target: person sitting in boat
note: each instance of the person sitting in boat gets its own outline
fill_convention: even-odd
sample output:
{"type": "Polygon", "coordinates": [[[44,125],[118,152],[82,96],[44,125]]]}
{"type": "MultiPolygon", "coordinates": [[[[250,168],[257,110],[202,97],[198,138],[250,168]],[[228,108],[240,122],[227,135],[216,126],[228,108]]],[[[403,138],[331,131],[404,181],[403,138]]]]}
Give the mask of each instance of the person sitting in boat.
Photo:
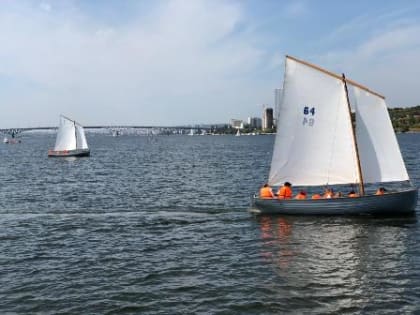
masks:
{"type": "Polygon", "coordinates": [[[352,197],[351,198],[355,197],[359,197],[359,195],[353,190],[352,189],[348,195],[348,197],[352,197]]]}
{"type": "Polygon", "coordinates": [[[265,199],[269,199],[274,198],[274,195],[270,186],[267,183],[263,185],[263,186],[260,190],[260,198],[265,199]]]}
{"type": "Polygon", "coordinates": [[[379,187],[375,194],[376,195],[383,195],[386,191],[387,190],[383,187],[379,187]]]}
{"type": "Polygon", "coordinates": [[[339,198],[343,197],[341,192],[339,192],[341,191],[337,192],[334,194],[334,198],[339,198]]]}
{"type": "Polygon", "coordinates": [[[295,199],[306,199],[306,192],[302,190],[295,196],[295,199]]]}
{"type": "Polygon", "coordinates": [[[333,198],[334,194],[333,191],[334,190],[330,188],[326,188],[324,193],[323,196],[324,199],[328,199],[333,198]]]}
{"type": "Polygon", "coordinates": [[[316,193],[317,194],[312,195],[312,199],[321,199],[321,195],[316,193]]]}
{"type": "Polygon", "coordinates": [[[278,199],[290,199],[292,198],[292,194],[291,183],[287,182],[285,182],[283,186],[279,188],[277,195],[278,195],[278,199]]]}

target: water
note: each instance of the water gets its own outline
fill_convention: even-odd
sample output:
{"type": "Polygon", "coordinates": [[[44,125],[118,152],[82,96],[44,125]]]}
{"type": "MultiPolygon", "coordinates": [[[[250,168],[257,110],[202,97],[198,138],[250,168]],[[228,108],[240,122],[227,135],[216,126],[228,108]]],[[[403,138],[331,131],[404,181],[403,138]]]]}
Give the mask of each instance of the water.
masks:
{"type": "MultiPolygon", "coordinates": [[[[90,158],[72,159],[47,158],[47,149],[54,144],[54,134],[27,134],[20,145],[0,145],[0,298],[0,313],[39,314],[352,314],[414,314],[420,312],[420,243],[419,204],[416,216],[393,218],[350,217],[304,217],[270,216],[254,217],[247,212],[251,195],[267,177],[274,137],[195,136],[119,137],[88,133],[92,154],[90,158]]],[[[420,134],[402,134],[399,139],[409,172],[414,182],[420,185],[420,134]]]]}

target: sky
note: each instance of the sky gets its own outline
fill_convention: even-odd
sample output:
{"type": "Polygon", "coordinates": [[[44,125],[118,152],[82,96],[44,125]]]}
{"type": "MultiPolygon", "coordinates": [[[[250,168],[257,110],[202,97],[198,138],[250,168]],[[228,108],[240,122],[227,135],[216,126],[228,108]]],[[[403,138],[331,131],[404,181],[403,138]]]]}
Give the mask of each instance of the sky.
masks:
{"type": "Polygon", "coordinates": [[[246,120],[249,116],[262,117],[263,104],[274,106],[274,89],[282,86],[285,54],[291,55],[346,76],[385,96],[389,107],[414,106],[420,104],[420,1],[362,1],[210,0],[135,0],[47,1],[3,0],[0,9],[0,128],[23,127],[57,126],[60,113],[72,118],[86,126],[110,125],[170,126],[219,123],[228,123],[231,118],[246,120]]]}

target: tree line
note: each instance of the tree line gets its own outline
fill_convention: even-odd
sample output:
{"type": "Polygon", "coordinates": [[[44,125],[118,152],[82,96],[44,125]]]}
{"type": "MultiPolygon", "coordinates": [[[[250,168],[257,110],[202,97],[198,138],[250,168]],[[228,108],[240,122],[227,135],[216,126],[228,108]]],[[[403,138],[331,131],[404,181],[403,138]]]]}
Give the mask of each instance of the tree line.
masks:
{"type": "Polygon", "coordinates": [[[399,107],[393,108],[388,109],[393,126],[395,131],[400,132],[406,132],[411,131],[420,132],[420,105],[412,107],[400,108],[399,107]]]}
{"type": "MultiPolygon", "coordinates": [[[[388,110],[393,127],[396,132],[420,132],[420,105],[412,107],[407,107],[403,108],[399,107],[392,108],[388,108],[388,110]]],[[[227,124],[225,125],[211,126],[211,132],[217,134],[235,134],[238,130],[227,124]]],[[[265,130],[254,128],[246,124],[242,130],[241,128],[241,133],[249,133],[254,132],[259,134],[262,133],[271,133],[276,132],[276,128],[274,127],[271,129],[265,130]]],[[[352,113],[352,117],[353,123],[355,118],[354,113],[352,113]]]]}

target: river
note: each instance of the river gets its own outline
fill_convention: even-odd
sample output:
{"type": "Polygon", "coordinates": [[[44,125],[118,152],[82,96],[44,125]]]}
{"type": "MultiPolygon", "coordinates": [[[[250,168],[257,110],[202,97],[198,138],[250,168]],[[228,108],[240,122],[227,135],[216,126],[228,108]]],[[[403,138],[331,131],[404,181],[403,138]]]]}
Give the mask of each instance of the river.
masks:
{"type": "MultiPolygon", "coordinates": [[[[55,143],[54,133],[24,133],[21,144],[0,146],[0,297],[0,312],[16,314],[317,314],[415,314],[420,312],[420,242],[419,205],[414,216],[391,218],[353,217],[328,217],[254,216],[249,213],[250,197],[267,178],[274,136],[112,136],[87,132],[92,157],[76,159],[47,158],[47,150],[55,143]]],[[[398,138],[408,171],[414,183],[420,185],[420,134],[399,134],[398,138]]]]}

